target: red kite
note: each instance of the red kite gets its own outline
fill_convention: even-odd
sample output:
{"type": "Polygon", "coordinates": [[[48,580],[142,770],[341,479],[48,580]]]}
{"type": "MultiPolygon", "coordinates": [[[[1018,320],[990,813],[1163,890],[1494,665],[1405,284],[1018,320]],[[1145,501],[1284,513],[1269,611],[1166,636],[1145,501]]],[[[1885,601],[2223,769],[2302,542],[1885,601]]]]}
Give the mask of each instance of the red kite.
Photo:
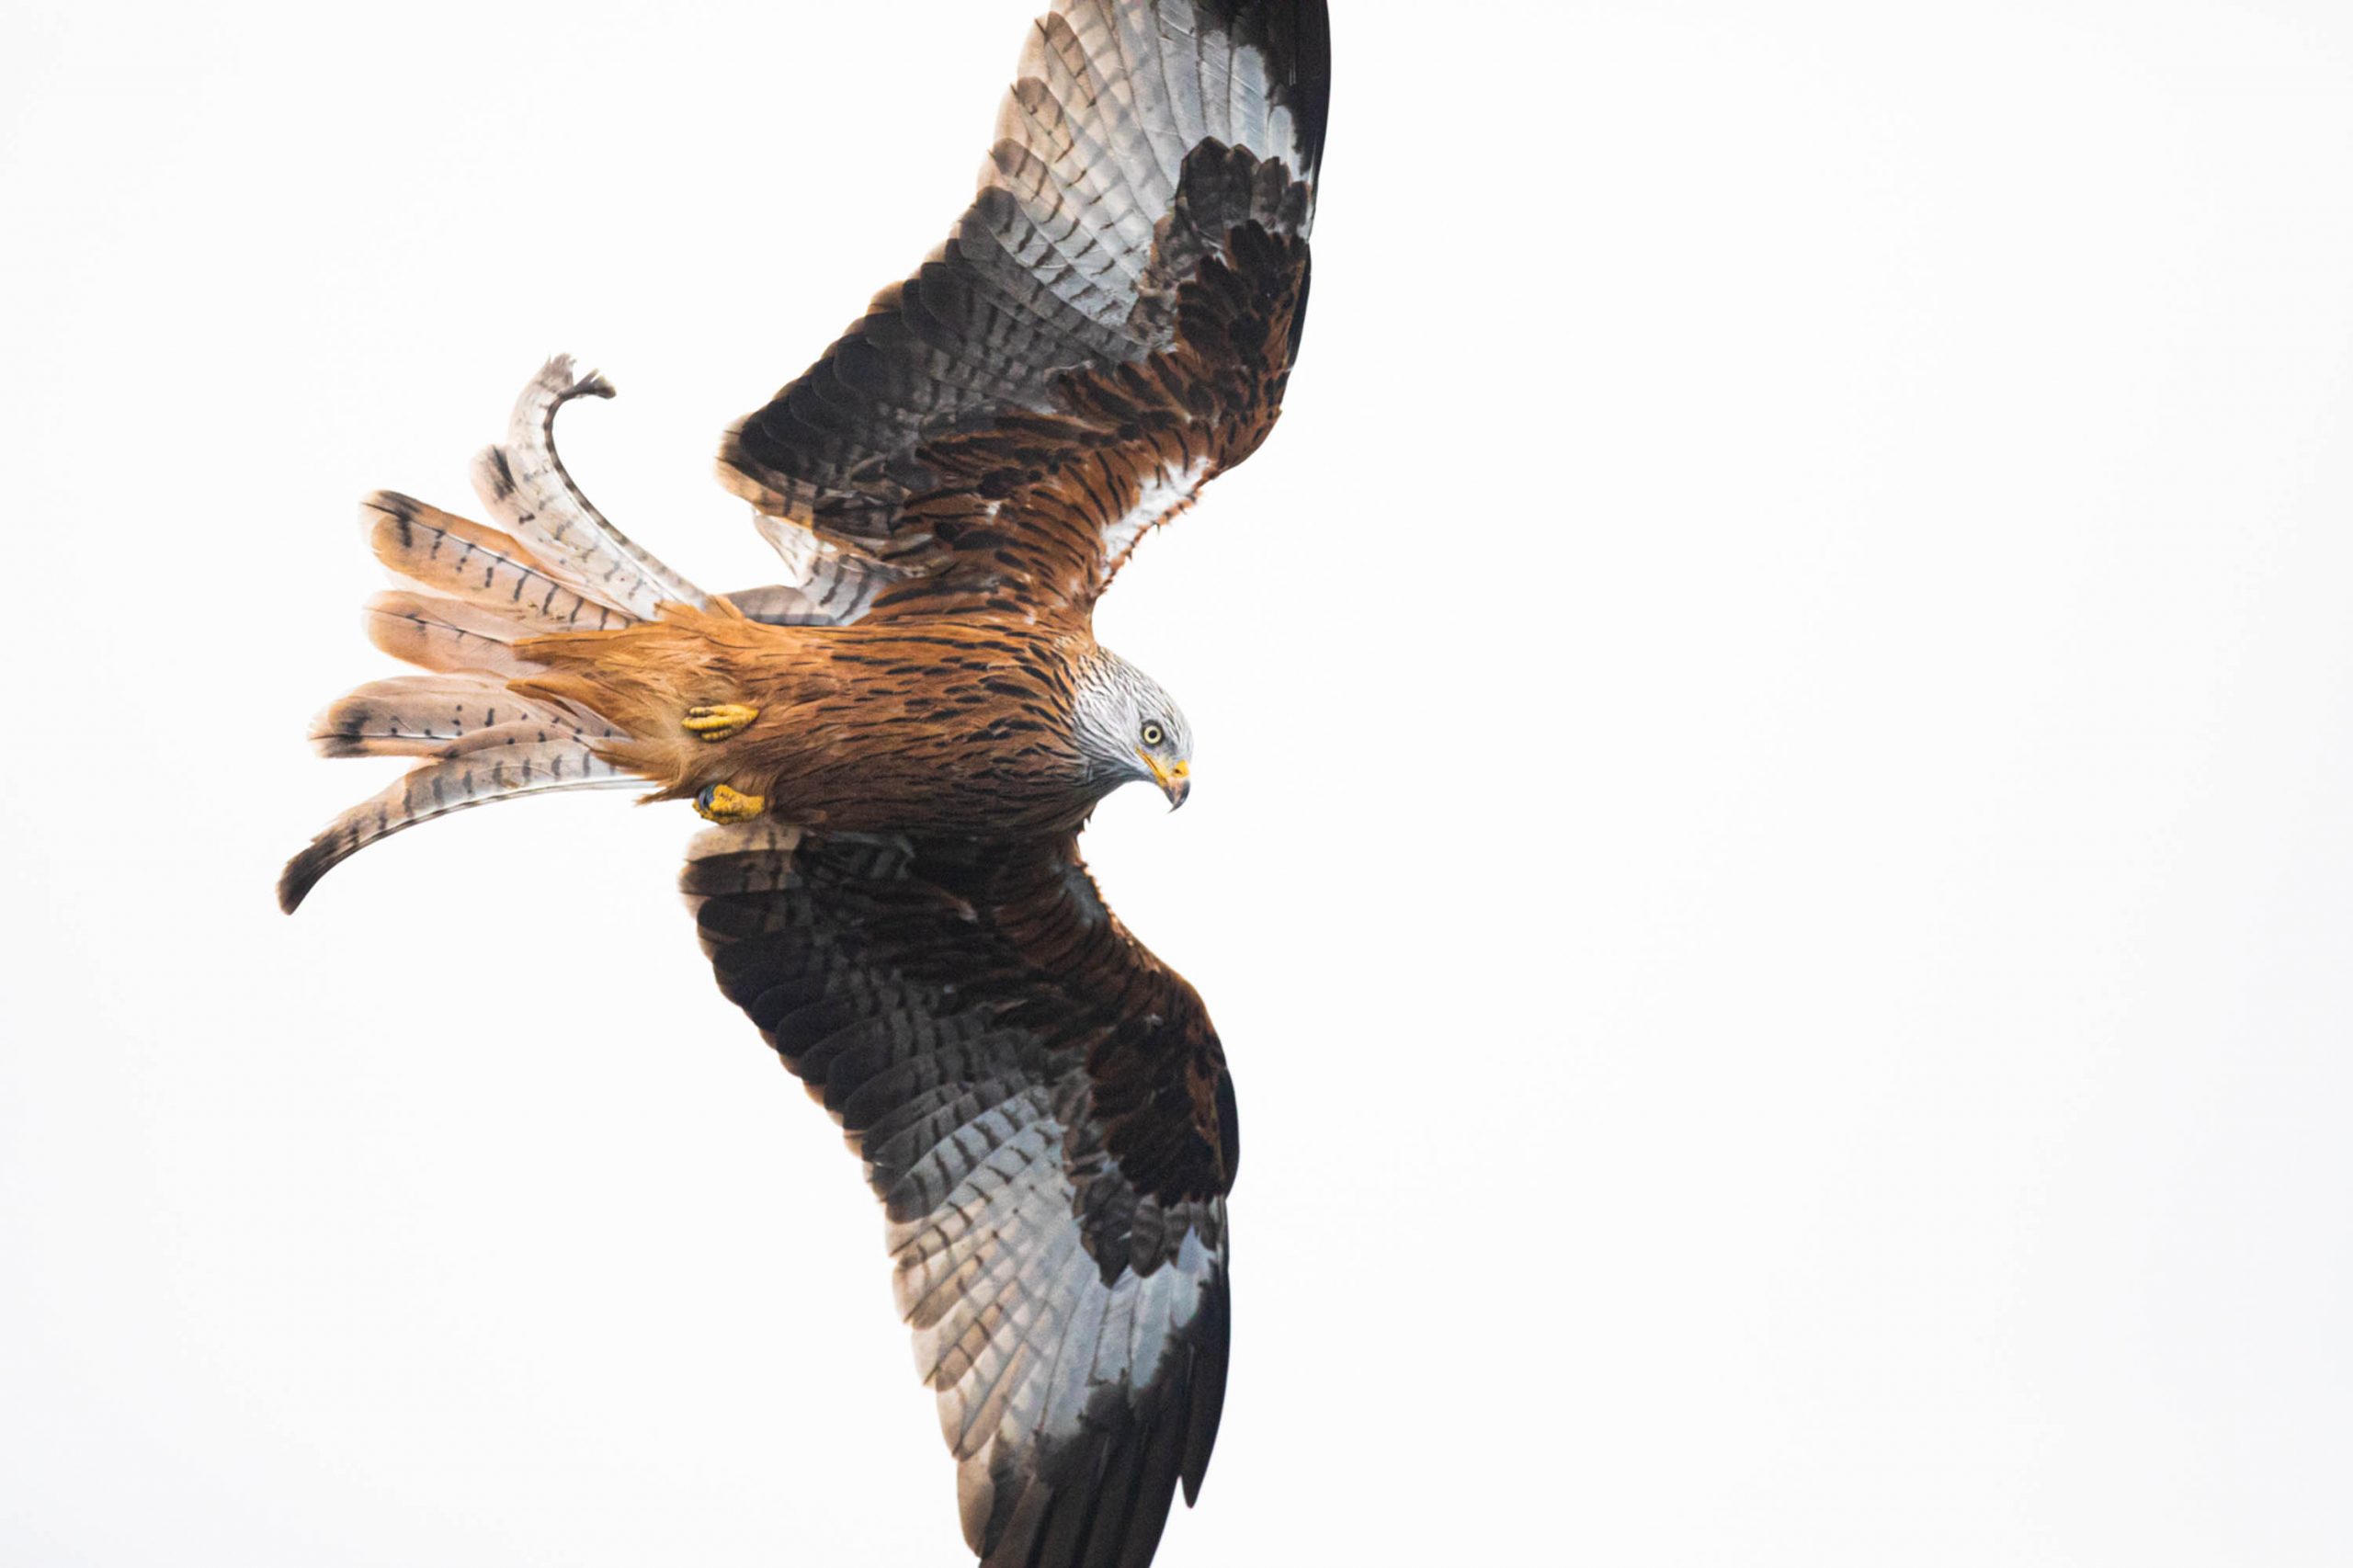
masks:
{"type": "Polygon", "coordinates": [[[972,203],[915,276],[888,289],[813,367],[727,433],[719,468],[790,567],[779,586],[709,596],[630,541],[586,500],[555,455],[551,423],[565,401],[613,390],[554,360],[523,392],[506,441],[482,455],[473,477],[493,528],[381,492],[365,503],[377,555],[409,585],[369,606],[378,645],[430,672],[364,686],[323,714],[314,737],[326,755],[419,757],[404,779],[335,822],[286,868],[279,897],[290,911],[326,870],[377,838],[459,809],[543,790],[652,785],[720,824],[694,846],[683,882],[720,983],[843,1127],[886,1209],[900,1305],[956,1460],[965,1539],[991,1566],[1148,1563],[1178,1484],[1194,1500],[1217,1432],[1229,1358],[1227,1198],[1239,1157],[1235,1102],[1222,1048],[1196,991],[1133,938],[1103,903],[1078,855],[1077,834],[1100,799],[1127,781],[1149,781],[1180,805],[1191,787],[1188,722],[1159,684],[1094,640],[1091,609],[1144,535],[1190,506],[1203,483],[1255,451],[1276,420],[1302,325],[1328,86],[1328,21],[1319,0],[1062,0],[1034,27],[972,203]]]}

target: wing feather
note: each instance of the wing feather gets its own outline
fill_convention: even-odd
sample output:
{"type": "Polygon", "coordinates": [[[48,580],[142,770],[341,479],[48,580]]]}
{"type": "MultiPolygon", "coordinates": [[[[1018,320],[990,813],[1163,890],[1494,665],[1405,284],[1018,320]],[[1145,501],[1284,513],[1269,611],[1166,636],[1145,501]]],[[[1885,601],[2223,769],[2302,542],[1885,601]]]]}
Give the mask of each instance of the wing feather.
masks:
{"type": "Polygon", "coordinates": [[[893,578],[833,607],[837,618],[945,613],[1021,599],[1037,608],[1092,603],[1144,532],[1175,516],[1210,477],[1248,457],[1272,424],[1297,339],[1328,93],[1328,25],[1321,0],[1059,0],[1029,32],[973,202],[946,244],[908,281],[887,290],[813,367],[729,432],[721,455],[722,480],[755,504],[769,540],[798,562],[811,539],[893,578]],[[1156,423],[1193,425],[1178,505],[1169,505],[1162,436],[1082,417],[1127,369],[1158,362],[1156,423]],[[1128,473],[1090,528],[1074,531],[1045,488],[1096,453],[1128,473]],[[1184,297],[1234,272],[1282,331],[1233,335],[1215,310],[1187,315],[1184,297]],[[1018,446],[976,474],[969,462],[971,441],[996,436],[1018,446]],[[1266,192],[1257,203],[1226,199],[1236,183],[1266,192]]]}
{"type": "Polygon", "coordinates": [[[929,843],[817,835],[757,824],[699,840],[683,881],[721,983],[842,1124],[886,1208],[895,1299],[913,1333],[918,1374],[935,1391],[943,1438],[959,1465],[959,1506],[969,1545],[986,1562],[1054,1567],[1147,1562],[1176,1490],[1199,1487],[1226,1358],[1225,1194],[1233,1163],[1230,1090],[1211,1096],[1206,1122],[1194,1085],[1203,1072],[1223,1084],[1222,1058],[1197,996],[1116,926],[1065,839],[1034,844],[929,843]]]}

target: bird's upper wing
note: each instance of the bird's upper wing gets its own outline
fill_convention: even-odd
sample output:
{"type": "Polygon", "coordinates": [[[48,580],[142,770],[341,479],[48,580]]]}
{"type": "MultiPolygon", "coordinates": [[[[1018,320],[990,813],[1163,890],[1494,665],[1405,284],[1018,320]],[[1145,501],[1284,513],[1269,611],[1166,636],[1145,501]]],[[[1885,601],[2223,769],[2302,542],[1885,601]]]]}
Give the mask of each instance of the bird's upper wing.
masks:
{"type": "Polygon", "coordinates": [[[762,512],[762,528],[792,565],[795,583],[769,597],[738,595],[738,604],[767,619],[831,620],[988,607],[1091,604],[1142,533],[1185,507],[1206,479],[1248,457],[1275,420],[1305,312],[1310,228],[1328,100],[1328,27],[1324,0],[1060,0],[1034,27],[974,199],[947,241],[911,278],[889,288],[811,369],[729,431],[721,454],[722,479],[762,512]]]}
{"type": "Polygon", "coordinates": [[[1238,1150],[1233,1095],[1216,1038],[1194,990],[1134,941],[1103,905],[1069,838],[1022,844],[828,836],[760,824],[704,834],[683,879],[721,984],[844,1128],[886,1208],[899,1301],[956,1459],[966,1540],[988,1565],[1055,1568],[1148,1562],[1179,1483],[1191,1502],[1211,1456],[1225,1384],[1229,1323],[1225,1201],[1238,1150]]]}

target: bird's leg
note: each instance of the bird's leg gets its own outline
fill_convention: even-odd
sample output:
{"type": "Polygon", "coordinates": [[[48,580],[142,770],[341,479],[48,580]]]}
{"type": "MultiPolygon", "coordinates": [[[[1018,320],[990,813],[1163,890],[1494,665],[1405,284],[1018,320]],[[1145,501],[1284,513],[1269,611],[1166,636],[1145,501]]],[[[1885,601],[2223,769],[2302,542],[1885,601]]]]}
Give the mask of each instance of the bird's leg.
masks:
{"type": "MultiPolygon", "coordinates": [[[[760,710],[744,703],[727,702],[690,707],[681,720],[682,727],[706,744],[722,742],[740,734],[759,717],[760,710]]],[[[764,796],[744,792],[722,782],[706,785],[693,798],[694,810],[707,821],[719,824],[744,823],[762,815],[767,804],[764,796]]]]}
{"type": "Polygon", "coordinates": [[[749,821],[759,816],[767,808],[766,797],[743,793],[724,784],[714,784],[704,787],[694,798],[693,806],[697,812],[707,821],[718,824],[733,824],[749,821]]]}
{"type": "Polygon", "coordinates": [[[738,703],[724,703],[694,707],[688,710],[683,721],[683,727],[707,743],[722,742],[742,733],[759,716],[759,709],[738,703]]]}

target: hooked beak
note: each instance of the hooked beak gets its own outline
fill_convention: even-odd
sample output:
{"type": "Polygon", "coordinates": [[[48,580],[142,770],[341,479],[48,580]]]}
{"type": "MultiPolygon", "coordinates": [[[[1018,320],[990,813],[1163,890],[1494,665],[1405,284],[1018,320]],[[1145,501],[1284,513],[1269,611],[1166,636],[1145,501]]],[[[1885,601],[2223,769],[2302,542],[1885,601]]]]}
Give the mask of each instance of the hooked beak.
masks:
{"type": "Polygon", "coordinates": [[[1155,781],[1170,802],[1172,811],[1182,806],[1189,794],[1189,761],[1179,761],[1172,766],[1165,766],[1157,759],[1140,751],[1136,754],[1147,765],[1155,781]]]}

